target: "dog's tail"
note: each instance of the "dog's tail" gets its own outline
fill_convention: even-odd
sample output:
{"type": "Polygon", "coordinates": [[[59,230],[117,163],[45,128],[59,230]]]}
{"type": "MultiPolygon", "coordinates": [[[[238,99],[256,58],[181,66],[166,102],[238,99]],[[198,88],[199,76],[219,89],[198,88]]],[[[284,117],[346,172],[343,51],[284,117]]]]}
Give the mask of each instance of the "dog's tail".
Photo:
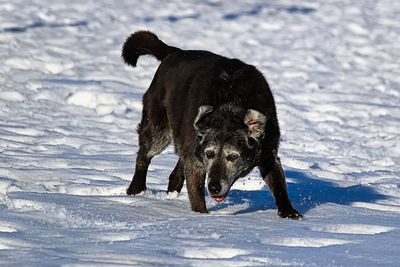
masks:
{"type": "Polygon", "coordinates": [[[158,39],[156,35],[148,31],[137,31],[128,37],[123,46],[122,51],[122,57],[125,62],[129,65],[136,67],[136,64],[139,57],[143,55],[151,55],[155,57],[161,61],[169,54],[176,51],[181,50],[178,48],[166,45],[165,43],[158,39]]]}

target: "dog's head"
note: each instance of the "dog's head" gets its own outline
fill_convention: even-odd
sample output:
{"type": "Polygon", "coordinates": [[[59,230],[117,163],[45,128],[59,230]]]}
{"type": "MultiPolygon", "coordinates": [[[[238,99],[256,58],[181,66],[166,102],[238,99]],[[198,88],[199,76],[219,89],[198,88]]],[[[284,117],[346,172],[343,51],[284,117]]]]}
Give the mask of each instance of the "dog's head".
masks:
{"type": "Polygon", "coordinates": [[[211,197],[217,201],[222,201],[227,195],[231,187],[236,180],[246,175],[257,165],[261,155],[262,142],[266,120],[266,116],[255,110],[245,110],[232,105],[225,105],[215,110],[213,106],[204,105],[199,107],[197,115],[194,122],[194,126],[197,132],[197,142],[196,155],[201,162],[205,165],[207,176],[207,189],[211,197]]]}

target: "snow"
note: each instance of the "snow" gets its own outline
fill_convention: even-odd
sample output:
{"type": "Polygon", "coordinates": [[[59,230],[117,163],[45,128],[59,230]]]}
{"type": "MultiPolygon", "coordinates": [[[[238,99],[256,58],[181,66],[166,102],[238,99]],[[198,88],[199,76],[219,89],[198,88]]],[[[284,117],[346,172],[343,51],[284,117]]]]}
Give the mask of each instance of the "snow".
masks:
{"type": "Polygon", "coordinates": [[[342,1],[293,0],[273,1],[166,1],[160,6],[160,1],[36,1],[14,0],[0,4],[0,265],[12,266],[151,265],[202,266],[216,265],[223,266],[396,266],[399,261],[398,241],[400,237],[400,63],[400,40],[399,1],[342,1]],[[186,49],[203,49],[241,59],[256,66],[268,79],[275,97],[282,134],[280,155],[288,181],[288,191],[293,204],[305,217],[304,222],[279,219],[273,200],[257,171],[238,181],[224,201],[218,204],[207,196],[208,215],[191,213],[186,188],[180,193],[165,194],[169,175],[177,160],[171,147],[154,159],[148,173],[148,190],[138,196],[125,196],[125,190],[132,177],[138,140],[135,130],[141,116],[141,99],[159,64],[154,58],[140,58],[136,69],[124,65],[120,57],[121,46],[128,35],[139,29],[152,30],[166,43],[186,49]]]}

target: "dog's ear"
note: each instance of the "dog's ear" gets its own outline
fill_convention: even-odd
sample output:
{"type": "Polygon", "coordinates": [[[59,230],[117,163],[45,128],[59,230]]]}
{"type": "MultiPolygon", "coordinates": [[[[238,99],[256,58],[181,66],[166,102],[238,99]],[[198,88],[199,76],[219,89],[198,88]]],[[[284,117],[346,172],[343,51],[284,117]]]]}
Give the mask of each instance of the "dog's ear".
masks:
{"type": "Polygon", "coordinates": [[[198,113],[194,121],[194,126],[196,130],[201,131],[204,127],[204,121],[208,114],[209,114],[214,110],[213,106],[207,105],[203,105],[198,108],[198,113]]]}
{"type": "Polygon", "coordinates": [[[249,132],[250,137],[255,138],[261,138],[261,140],[264,136],[265,127],[266,119],[265,115],[255,110],[251,109],[249,109],[246,114],[244,118],[244,123],[248,126],[249,132]]]}

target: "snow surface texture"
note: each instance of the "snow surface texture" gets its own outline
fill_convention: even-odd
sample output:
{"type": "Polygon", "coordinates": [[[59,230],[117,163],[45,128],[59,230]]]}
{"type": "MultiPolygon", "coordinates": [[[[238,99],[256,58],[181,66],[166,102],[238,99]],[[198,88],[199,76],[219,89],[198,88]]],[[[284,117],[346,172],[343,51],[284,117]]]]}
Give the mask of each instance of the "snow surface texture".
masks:
{"type": "Polygon", "coordinates": [[[400,236],[400,62],[400,2],[388,0],[268,1],[91,1],[39,1],[13,0],[0,3],[0,265],[25,266],[93,265],[260,266],[268,265],[319,266],[394,266],[400,262],[399,244],[400,236]],[[306,216],[304,222],[279,219],[271,196],[257,171],[238,181],[224,202],[216,203],[207,197],[210,214],[202,215],[191,212],[186,189],[180,194],[166,194],[168,179],[177,159],[171,147],[154,159],[148,174],[148,191],[139,196],[129,197],[123,193],[131,180],[137,147],[136,127],[141,117],[141,99],[159,64],[154,58],[141,58],[136,70],[124,65],[120,57],[121,46],[128,35],[139,29],[150,29],[168,44],[188,49],[204,49],[243,60],[258,67],[266,76],[275,96],[282,133],[280,154],[287,178],[289,194],[295,207],[306,216]]]}

